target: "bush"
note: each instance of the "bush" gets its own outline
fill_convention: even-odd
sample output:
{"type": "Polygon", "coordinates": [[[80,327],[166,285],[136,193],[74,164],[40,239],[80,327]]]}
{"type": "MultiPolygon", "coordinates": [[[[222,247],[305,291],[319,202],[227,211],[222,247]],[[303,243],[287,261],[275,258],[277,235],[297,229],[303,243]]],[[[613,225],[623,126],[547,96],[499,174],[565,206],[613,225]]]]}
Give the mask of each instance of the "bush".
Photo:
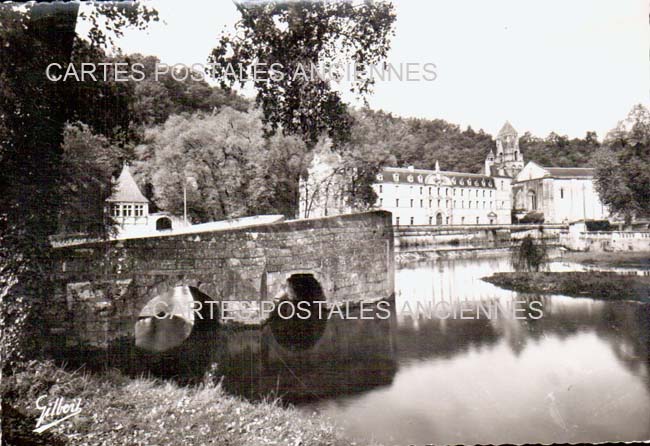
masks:
{"type": "Polygon", "coordinates": [[[533,271],[538,272],[545,267],[548,262],[548,257],[547,248],[542,239],[536,242],[534,238],[530,235],[528,235],[522,239],[521,243],[513,248],[511,258],[511,262],[515,271],[533,271]]]}
{"type": "Polygon", "coordinates": [[[612,229],[610,222],[607,220],[586,220],[585,223],[587,231],[611,231],[612,229]]]}
{"type": "Polygon", "coordinates": [[[528,212],[519,222],[519,223],[524,224],[543,224],[544,222],[544,214],[541,212],[528,212]]]}

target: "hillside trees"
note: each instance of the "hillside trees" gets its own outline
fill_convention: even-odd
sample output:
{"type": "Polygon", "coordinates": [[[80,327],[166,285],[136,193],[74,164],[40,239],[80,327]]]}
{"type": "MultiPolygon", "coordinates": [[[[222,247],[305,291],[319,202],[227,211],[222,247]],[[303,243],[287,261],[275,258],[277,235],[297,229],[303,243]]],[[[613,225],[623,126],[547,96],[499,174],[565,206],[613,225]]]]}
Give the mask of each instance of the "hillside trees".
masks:
{"type": "Polygon", "coordinates": [[[526,160],[533,160],[539,164],[544,166],[563,167],[591,167],[593,158],[600,147],[600,145],[595,132],[587,132],[584,138],[570,138],[552,132],[545,138],[536,137],[527,132],[519,140],[521,152],[526,160]]]}

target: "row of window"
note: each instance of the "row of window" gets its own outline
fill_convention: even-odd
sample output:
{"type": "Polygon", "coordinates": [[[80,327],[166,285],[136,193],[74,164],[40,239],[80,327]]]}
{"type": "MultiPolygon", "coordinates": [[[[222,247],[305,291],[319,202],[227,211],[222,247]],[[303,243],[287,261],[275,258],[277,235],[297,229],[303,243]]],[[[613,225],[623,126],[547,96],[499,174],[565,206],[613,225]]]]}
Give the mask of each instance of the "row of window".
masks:
{"type": "MultiPolygon", "coordinates": [[[[438,214],[436,217],[435,222],[436,225],[442,225],[442,215],[438,214]]],[[[431,215],[428,218],[428,225],[434,225],[434,219],[431,215]]],[[[488,221],[483,223],[491,224],[495,224],[495,218],[488,218],[488,221]]],[[[469,224],[469,219],[466,223],[466,217],[461,217],[460,224],[469,224]]],[[[410,216],[409,225],[415,225],[415,218],[410,216]]],[[[446,216],[444,224],[449,225],[451,222],[450,217],[446,216]]],[[[476,216],[474,221],[476,225],[481,223],[480,217],[476,216]]],[[[400,224],[400,217],[396,217],[396,225],[399,226],[400,224]]],[[[425,222],[421,224],[426,224],[425,222]]]]}
{"type": "MultiPolygon", "coordinates": [[[[457,188],[443,188],[437,187],[437,196],[450,196],[450,190],[452,191],[451,195],[456,196],[457,188]],[[441,189],[443,193],[441,195],[441,189]]],[[[475,196],[479,198],[481,190],[476,189],[475,192],[475,196]]],[[[419,194],[422,195],[424,194],[424,187],[419,187],[419,194]]],[[[428,187],[428,195],[432,195],[433,189],[432,187],[428,187]]],[[[487,198],[487,190],[482,190],[482,196],[487,198]]],[[[464,196],[465,189],[460,188],[460,196],[464,196]]],[[[379,185],[379,193],[383,193],[383,185],[379,185]]],[[[493,190],[489,190],[489,197],[493,197],[493,190]]],[[[413,186],[409,186],[411,195],[414,190],[413,186]]],[[[399,190],[399,185],[395,185],[395,191],[398,192],[399,190]]],[[[472,191],[470,188],[467,195],[470,198],[472,191]]]]}
{"type": "MultiPolygon", "coordinates": [[[[453,175],[450,179],[451,183],[455,185],[457,181],[459,185],[491,187],[494,185],[493,180],[484,178],[479,179],[475,178],[468,178],[464,177],[458,178],[453,175]]],[[[416,182],[421,183],[425,182],[425,178],[423,175],[419,175],[416,177],[411,174],[407,174],[406,178],[409,183],[416,182]]],[[[400,174],[396,173],[392,173],[392,178],[394,182],[400,182],[400,174]]],[[[379,173],[376,177],[377,181],[382,182],[384,181],[384,175],[379,173]]],[[[501,181],[502,189],[503,187],[503,181],[501,181]]],[[[438,175],[438,179],[441,177],[438,175]]]]}
{"type": "Polygon", "coordinates": [[[111,204],[111,215],[114,217],[140,217],[144,216],[144,204],[116,204],[111,204]]]}
{"type": "MultiPolygon", "coordinates": [[[[481,208],[480,202],[478,201],[473,202],[469,200],[467,202],[467,208],[472,210],[472,203],[475,203],[475,209],[481,208]]],[[[482,208],[485,209],[487,208],[492,209],[494,206],[494,202],[489,200],[489,206],[487,201],[482,201],[482,208]]],[[[446,200],[444,204],[446,208],[452,208],[452,200],[446,200]]],[[[425,208],[425,200],[420,199],[419,202],[420,208],[425,208]]],[[[460,204],[460,209],[465,209],[465,201],[461,199],[460,204]]],[[[395,207],[400,208],[400,199],[395,199],[395,207]]],[[[415,200],[410,198],[410,206],[411,208],[415,207],[415,200]]],[[[428,200],[428,208],[433,208],[433,200],[428,200]]],[[[383,207],[384,203],[383,198],[379,198],[379,206],[383,207]]],[[[458,205],[458,200],[453,200],[453,208],[458,208],[457,203],[458,205]]],[[[442,200],[438,199],[437,202],[437,208],[440,208],[442,204],[442,200]]],[[[505,208],[505,201],[501,201],[501,208],[505,208]]]]}

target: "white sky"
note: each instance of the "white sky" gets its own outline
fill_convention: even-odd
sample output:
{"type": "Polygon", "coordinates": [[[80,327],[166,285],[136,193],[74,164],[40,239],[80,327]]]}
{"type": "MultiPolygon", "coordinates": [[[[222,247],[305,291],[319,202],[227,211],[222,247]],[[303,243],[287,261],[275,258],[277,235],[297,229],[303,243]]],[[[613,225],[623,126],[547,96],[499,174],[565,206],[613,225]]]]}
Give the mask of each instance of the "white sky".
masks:
{"type": "MultiPolygon", "coordinates": [[[[546,136],[550,131],[581,137],[589,130],[595,130],[601,138],[622,119],[636,103],[650,104],[650,29],[648,25],[648,0],[394,0],[397,14],[396,32],[388,62],[395,64],[413,62],[436,64],[438,78],[432,82],[385,81],[379,83],[369,101],[372,108],[385,110],[401,116],[436,118],[496,134],[505,120],[509,119],[521,135],[526,129],[539,136],[546,136]]],[[[147,31],[128,31],[119,44],[124,51],[156,55],[165,63],[204,63],[221,30],[234,24],[238,15],[232,1],[192,0],[181,2],[170,0],[154,0],[149,3],[158,9],[162,22],[152,24],[147,31]]]]}

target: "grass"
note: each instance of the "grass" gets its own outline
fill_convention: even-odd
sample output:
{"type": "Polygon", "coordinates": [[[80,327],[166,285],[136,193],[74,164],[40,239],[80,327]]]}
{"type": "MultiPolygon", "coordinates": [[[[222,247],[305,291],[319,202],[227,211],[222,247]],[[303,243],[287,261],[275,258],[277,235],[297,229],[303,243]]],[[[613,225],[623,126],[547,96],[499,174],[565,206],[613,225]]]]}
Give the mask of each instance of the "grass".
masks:
{"type": "Polygon", "coordinates": [[[292,407],[283,407],[278,400],[269,400],[258,403],[252,403],[225,393],[219,384],[209,382],[191,387],[182,387],[173,383],[145,377],[130,378],[113,371],[101,374],[67,371],[49,362],[32,361],[24,365],[24,370],[3,378],[1,386],[3,398],[3,444],[139,445],[352,445],[329,420],[305,414],[292,407]],[[81,398],[81,413],[42,434],[31,433],[40,412],[34,405],[40,395],[48,395],[50,401],[62,396],[69,400],[81,398]]]}
{"type": "Polygon", "coordinates": [[[650,302],[650,277],[634,275],[621,275],[603,272],[502,272],[482,279],[503,288],[520,292],[540,294],[560,294],[575,297],[587,297],[606,300],[633,300],[643,302],[650,302]]]}

